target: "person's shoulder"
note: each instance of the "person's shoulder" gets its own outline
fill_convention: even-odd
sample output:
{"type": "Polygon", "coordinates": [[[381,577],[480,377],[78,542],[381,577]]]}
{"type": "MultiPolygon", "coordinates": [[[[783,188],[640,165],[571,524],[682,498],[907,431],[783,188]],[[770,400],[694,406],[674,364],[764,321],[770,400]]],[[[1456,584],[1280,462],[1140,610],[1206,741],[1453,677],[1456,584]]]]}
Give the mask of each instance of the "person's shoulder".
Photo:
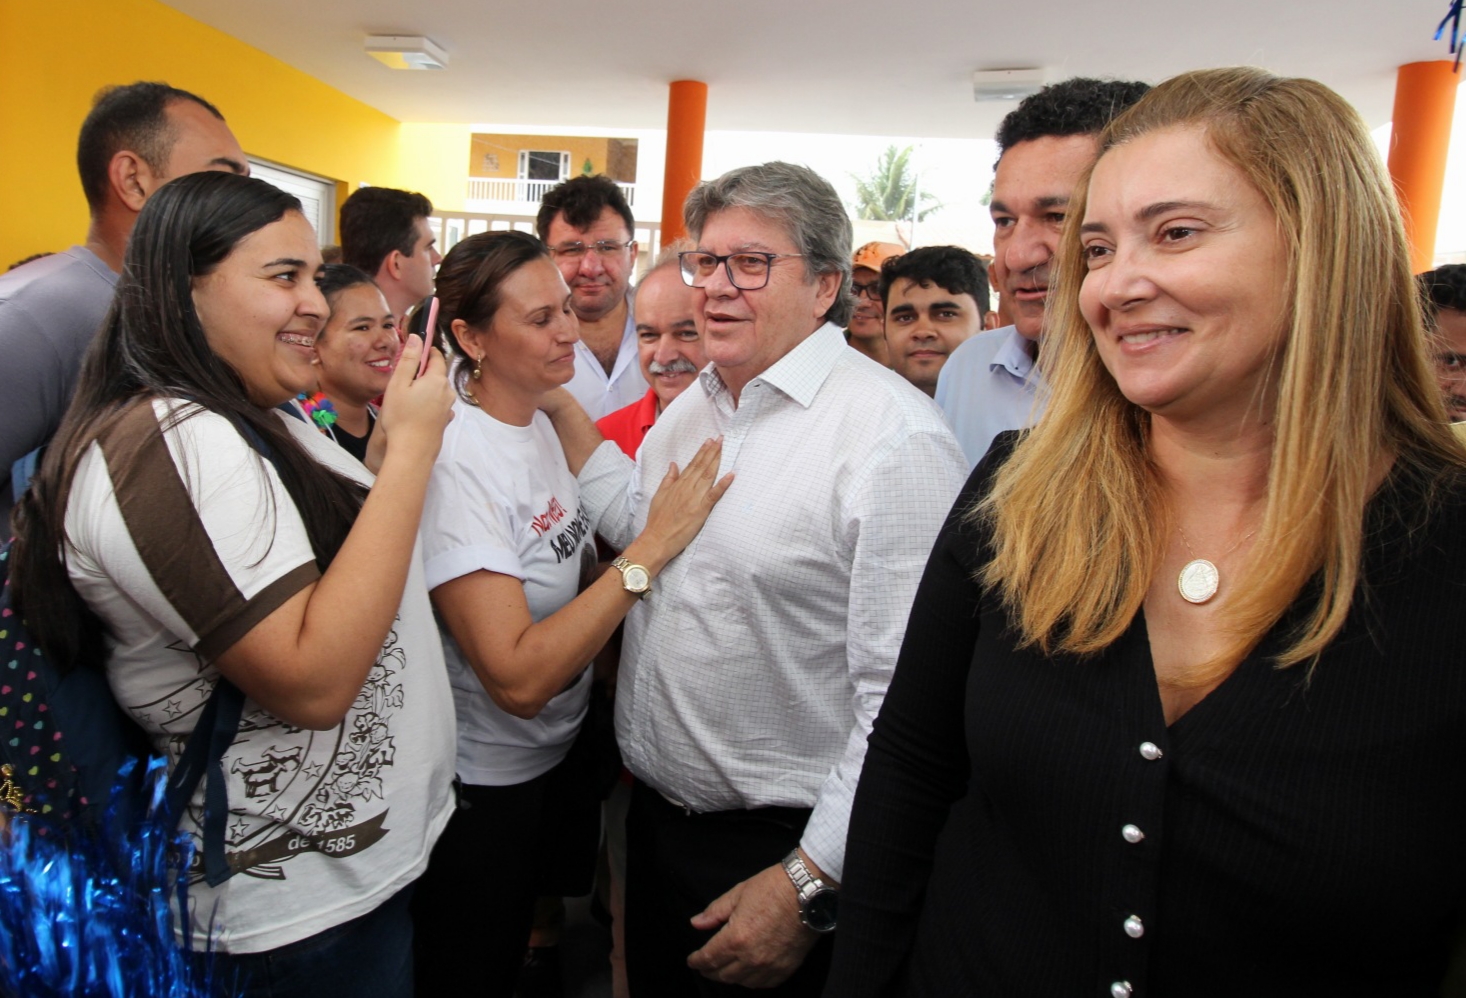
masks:
{"type": "Polygon", "coordinates": [[[249,457],[256,452],[229,418],[192,402],[174,398],[141,398],[125,407],[99,427],[94,444],[114,478],[118,493],[139,490],[152,495],[168,494],[177,479],[191,492],[204,487],[202,483],[232,480],[238,475],[253,475],[262,463],[249,457]]]}
{"type": "Polygon", "coordinates": [[[949,369],[956,371],[985,369],[986,365],[1009,340],[1015,331],[1014,327],[1006,326],[995,329],[982,331],[971,336],[956,348],[949,356],[943,372],[949,369]]]}
{"type": "Polygon", "coordinates": [[[50,338],[74,338],[77,349],[83,349],[100,326],[112,299],[115,278],[95,256],[79,247],[33,261],[0,276],[0,333],[34,327],[50,338]]]}
{"type": "Polygon", "coordinates": [[[611,438],[612,434],[623,430],[634,422],[643,400],[638,400],[611,412],[595,421],[595,425],[602,435],[611,438]]]}
{"type": "Polygon", "coordinates": [[[862,407],[873,407],[880,410],[884,418],[898,420],[897,424],[919,429],[947,428],[940,411],[932,399],[900,375],[851,348],[847,355],[840,358],[831,374],[842,396],[858,398],[862,407]]]}
{"type": "Polygon", "coordinates": [[[76,306],[76,295],[105,297],[109,301],[117,277],[96,256],[83,247],[73,247],[32,261],[0,275],[0,304],[17,302],[43,305],[76,306]]]}

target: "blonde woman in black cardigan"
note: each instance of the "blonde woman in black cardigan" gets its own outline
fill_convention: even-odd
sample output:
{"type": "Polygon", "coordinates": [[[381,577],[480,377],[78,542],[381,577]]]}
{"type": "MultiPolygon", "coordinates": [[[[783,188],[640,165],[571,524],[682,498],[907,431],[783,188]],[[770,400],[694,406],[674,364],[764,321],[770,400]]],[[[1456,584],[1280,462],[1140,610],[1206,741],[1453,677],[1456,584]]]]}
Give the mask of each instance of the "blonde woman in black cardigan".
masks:
{"type": "Polygon", "coordinates": [[[1436,994],[1466,882],[1466,674],[1449,623],[1466,608],[1466,478],[1429,370],[1402,222],[1374,145],[1355,111],[1323,85],[1242,69],[1189,73],[1160,85],[1101,134],[1098,159],[1069,204],[1042,360],[1052,392],[1045,418],[1024,438],[1002,437],[975,473],[933,550],[895,678],[872,736],[852,819],[831,996],[1001,994],[1114,996],[1436,994]]]}

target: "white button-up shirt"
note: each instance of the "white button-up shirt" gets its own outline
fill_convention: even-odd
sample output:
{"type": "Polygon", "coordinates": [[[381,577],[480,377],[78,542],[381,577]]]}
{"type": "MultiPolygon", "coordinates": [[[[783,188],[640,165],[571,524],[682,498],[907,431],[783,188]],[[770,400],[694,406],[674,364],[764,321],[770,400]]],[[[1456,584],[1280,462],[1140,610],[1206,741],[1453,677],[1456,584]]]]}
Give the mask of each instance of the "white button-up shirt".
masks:
{"type": "Polygon", "coordinates": [[[966,461],[933,402],[901,378],[849,348],[837,326],[825,324],[743,389],[738,404],[712,366],[665,410],[644,441],[636,467],[609,441],[581,469],[582,500],[608,541],[623,547],[644,527],[650,500],[671,461],[684,468],[706,438],[724,437],[720,475],[732,470],[736,478],[688,549],[669,563],[628,618],[617,694],[616,727],[625,762],[639,779],[697,813],[776,805],[814,808],[801,844],[818,867],[840,879],[848,818],[871,727],[890,680],[919,578],[941,524],[964,481],[966,461]]]}
{"type": "Polygon", "coordinates": [[[574,374],[565,386],[594,421],[643,398],[649,386],[640,367],[634,308],[634,293],[627,292],[627,315],[623,335],[611,373],[607,374],[599,358],[581,339],[575,343],[574,374]]]}

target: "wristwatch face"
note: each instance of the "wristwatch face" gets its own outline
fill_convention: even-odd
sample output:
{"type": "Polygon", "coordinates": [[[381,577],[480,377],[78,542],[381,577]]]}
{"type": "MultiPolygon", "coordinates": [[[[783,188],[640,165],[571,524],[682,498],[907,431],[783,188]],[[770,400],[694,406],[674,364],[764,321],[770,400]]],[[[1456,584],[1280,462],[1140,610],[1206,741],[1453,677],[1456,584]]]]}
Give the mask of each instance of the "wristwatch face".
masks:
{"type": "Polygon", "coordinates": [[[802,909],[802,916],[805,923],[809,928],[817,932],[824,933],[833,931],[837,924],[838,892],[827,888],[815,892],[805,903],[802,909]]]}
{"type": "Polygon", "coordinates": [[[640,593],[646,591],[650,585],[650,575],[644,567],[637,565],[629,565],[622,570],[624,588],[633,593],[640,593]]]}

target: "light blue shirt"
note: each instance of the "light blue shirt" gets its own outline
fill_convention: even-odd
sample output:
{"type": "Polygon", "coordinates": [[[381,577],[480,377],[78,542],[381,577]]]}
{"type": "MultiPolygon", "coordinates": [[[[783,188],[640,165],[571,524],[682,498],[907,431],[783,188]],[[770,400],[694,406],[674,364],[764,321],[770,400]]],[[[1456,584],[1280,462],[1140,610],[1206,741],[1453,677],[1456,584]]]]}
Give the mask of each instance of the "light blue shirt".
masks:
{"type": "Polygon", "coordinates": [[[1043,400],[1038,397],[1041,377],[1028,350],[1028,341],[1012,325],[971,336],[952,353],[940,371],[934,398],[961,446],[971,469],[985,455],[994,438],[1001,432],[1028,426],[1042,413],[1043,400]]]}

